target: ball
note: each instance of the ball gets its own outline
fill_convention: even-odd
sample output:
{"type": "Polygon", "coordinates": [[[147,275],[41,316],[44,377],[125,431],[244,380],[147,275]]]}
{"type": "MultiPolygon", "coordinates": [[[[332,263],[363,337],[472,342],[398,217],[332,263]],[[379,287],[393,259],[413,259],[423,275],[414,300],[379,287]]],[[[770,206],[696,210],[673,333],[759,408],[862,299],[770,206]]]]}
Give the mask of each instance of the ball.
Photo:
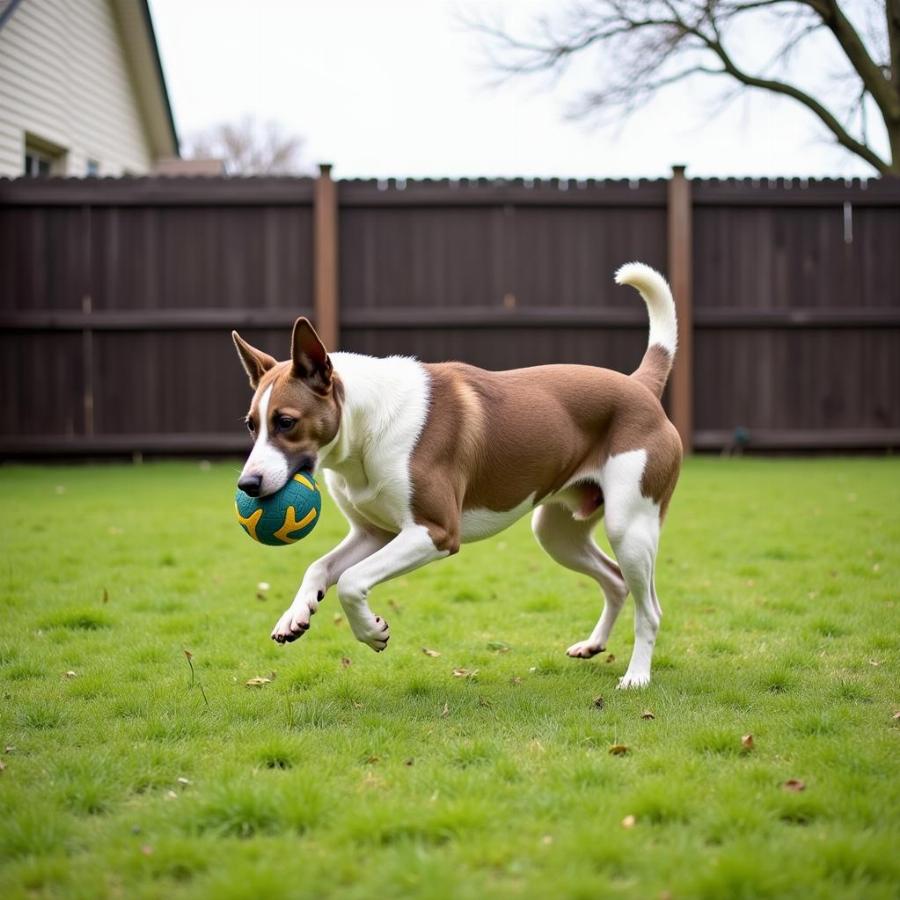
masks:
{"type": "Polygon", "coordinates": [[[318,520],[321,508],[321,496],[311,473],[301,472],[289,479],[279,491],[264,497],[254,499],[238,488],[235,499],[235,507],[238,521],[247,534],[256,541],[271,546],[285,546],[296,542],[309,534],[314,528],[318,520]]]}

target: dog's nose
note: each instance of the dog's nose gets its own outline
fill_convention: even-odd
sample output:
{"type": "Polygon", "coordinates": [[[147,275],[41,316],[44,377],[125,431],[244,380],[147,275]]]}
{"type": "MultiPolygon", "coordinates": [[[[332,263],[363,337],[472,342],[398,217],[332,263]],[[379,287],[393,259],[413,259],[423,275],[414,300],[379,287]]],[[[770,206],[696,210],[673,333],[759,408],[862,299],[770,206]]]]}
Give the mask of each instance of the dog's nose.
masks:
{"type": "Polygon", "coordinates": [[[244,475],[238,482],[238,488],[246,493],[250,497],[258,498],[263,478],[259,475],[244,475]]]}

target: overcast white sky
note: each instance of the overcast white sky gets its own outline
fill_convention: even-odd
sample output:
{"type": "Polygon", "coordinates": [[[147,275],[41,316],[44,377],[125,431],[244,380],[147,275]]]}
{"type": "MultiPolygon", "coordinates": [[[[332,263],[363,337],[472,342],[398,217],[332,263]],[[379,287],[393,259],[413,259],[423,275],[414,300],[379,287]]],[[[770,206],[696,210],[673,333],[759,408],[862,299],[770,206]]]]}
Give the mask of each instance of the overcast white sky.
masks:
{"type": "MultiPolygon", "coordinates": [[[[566,101],[591,71],[578,73],[558,90],[545,90],[532,83],[492,87],[476,37],[459,24],[459,1],[440,0],[150,0],[178,130],[182,136],[248,114],[275,120],[306,139],[305,160],[333,162],[336,177],[549,176],[574,177],[654,177],[667,175],[673,163],[685,163],[693,176],[870,175],[875,173],[860,160],[838,149],[810,115],[791,101],[747,93],[710,121],[710,91],[701,85],[678,85],[622,125],[600,129],[565,118],[566,101]]],[[[492,0],[465,8],[499,10],[510,24],[559,6],[558,0],[492,0]]]]}

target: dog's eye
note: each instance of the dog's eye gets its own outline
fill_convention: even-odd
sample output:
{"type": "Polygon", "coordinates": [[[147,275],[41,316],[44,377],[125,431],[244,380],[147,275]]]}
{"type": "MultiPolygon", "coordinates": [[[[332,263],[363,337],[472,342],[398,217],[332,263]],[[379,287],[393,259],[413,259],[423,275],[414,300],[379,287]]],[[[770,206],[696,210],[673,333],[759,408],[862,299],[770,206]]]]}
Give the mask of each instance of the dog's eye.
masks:
{"type": "Polygon", "coordinates": [[[248,418],[245,421],[246,426],[251,434],[255,433],[255,429],[254,424],[252,420],[248,418]]]}
{"type": "Polygon", "coordinates": [[[296,423],[296,419],[290,417],[281,415],[276,417],[275,423],[277,431],[285,432],[290,431],[296,423]]]}

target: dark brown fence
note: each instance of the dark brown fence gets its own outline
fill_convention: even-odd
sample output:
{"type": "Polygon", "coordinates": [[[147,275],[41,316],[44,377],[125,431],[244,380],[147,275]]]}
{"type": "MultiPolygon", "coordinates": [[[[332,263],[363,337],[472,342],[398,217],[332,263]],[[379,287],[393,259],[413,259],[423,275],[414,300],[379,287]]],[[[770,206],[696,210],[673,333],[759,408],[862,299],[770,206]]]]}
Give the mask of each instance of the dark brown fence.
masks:
{"type": "Polygon", "coordinates": [[[737,435],[751,447],[859,449],[900,446],[900,185],[896,182],[688,181],[678,169],[670,181],[502,181],[332,182],[326,169],[318,179],[163,179],[0,181],[0,452],[7,456],[55,453],[236,451],[248,444],[241,422],[248,391],[227,334],[232,327],[277,356],[287,355],[290,324],[299,313],[313,317],[329,343],[362,353],[411,353],[425,360],[458,358],[492,369],[559,361],[595,364],[629,371],[640,359],[646,340],[646,312],[630,290],[614,287],[611,274],[622,262],[639,259],[670,273],[683,326],[678,364],[667,403],[686,441],[703,450],[729,446],[737,435]]]}

